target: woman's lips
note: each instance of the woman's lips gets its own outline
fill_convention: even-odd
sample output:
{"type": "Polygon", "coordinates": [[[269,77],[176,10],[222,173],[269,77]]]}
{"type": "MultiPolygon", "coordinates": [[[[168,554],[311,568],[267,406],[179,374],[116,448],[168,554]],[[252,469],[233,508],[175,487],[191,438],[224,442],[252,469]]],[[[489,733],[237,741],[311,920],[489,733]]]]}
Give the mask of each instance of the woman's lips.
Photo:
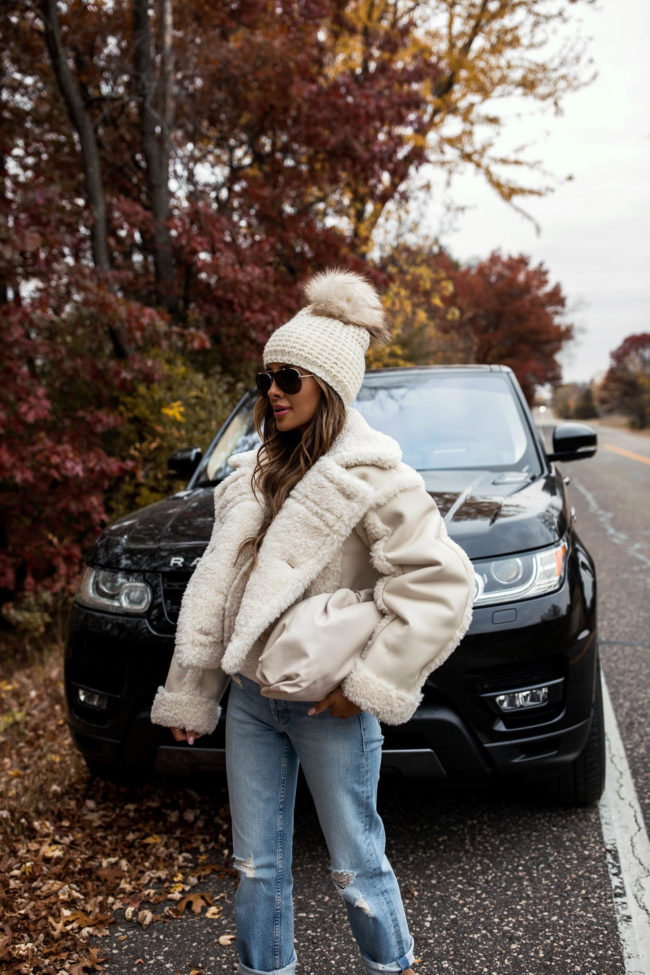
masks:
{"type": "Polygon", "coordinates": [[[290,407],[274,407],[274,414],[276,418],[278,418],[287,414],[288,414],[290,407]]]}

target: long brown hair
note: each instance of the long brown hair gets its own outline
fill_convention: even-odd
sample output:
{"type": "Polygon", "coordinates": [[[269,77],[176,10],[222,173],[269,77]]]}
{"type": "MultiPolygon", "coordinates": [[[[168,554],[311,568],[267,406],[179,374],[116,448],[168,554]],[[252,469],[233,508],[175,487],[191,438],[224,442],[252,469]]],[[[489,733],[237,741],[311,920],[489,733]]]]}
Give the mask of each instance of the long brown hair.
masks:
{"type": "Polygon", "coordinates": [[[284,433],[277,430],[272,406],[268,397],[260,396],[254,407],[255,424],[262,441],[252,479],[253,489],[257,495],[261,495],[264,509],[264,520],[257,534],[245,540],[239,550],[239,555],[250,552],[256,558],[268,528],[289,494],[316,461],[328,451],[340,433],[345,423],[346,411],[341,397],[325,381],[315,377],[323,392],[315,412],[305,431],[295,430],[284,433]]]}

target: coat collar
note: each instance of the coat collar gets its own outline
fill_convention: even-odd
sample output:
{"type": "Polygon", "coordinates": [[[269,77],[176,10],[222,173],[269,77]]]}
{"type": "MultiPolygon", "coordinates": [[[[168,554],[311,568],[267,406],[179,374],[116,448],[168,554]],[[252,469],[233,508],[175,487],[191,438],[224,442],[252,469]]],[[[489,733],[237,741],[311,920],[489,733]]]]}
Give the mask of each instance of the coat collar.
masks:
{"type": "MultiPolygon", "coordinates": [[[[378,467],[387,471],[400,465],[401,449],[393,439],[371,428],[356,410],[349,408],[343,430],[327,454],[320,458],[295,487],[268,529],[242,599],[232,637],[222,660],[222,668],[231,674],[237,671],[260,634],[297,600],[340,551],[345,540],[373,504],[375,491],[364,477],[363,467],[378,467]]],[[[256,451],[234,456],[229,463],[235,468],[254,468],[256,451]]]]}

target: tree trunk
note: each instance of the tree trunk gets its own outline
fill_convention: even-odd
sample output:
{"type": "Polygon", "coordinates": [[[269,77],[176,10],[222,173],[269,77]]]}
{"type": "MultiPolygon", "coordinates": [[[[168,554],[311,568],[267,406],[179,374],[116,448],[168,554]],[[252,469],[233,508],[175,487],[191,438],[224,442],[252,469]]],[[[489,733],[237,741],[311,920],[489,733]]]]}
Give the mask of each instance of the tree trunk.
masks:
{"type": "Polygon", "coordinates": [[[41,0],[46,43],[57,82],[71,121],[79,138],[87,200],[92,214],[91,236],[93,260],[98,271],[105,272],[110,269],[110,261],[107,234],[107,220],[99,151],[92,119],[66,60],[61,37],[57,1],[53,0],[41,0]]]}
{"type": "Polygon", "coordinates": [[[158,303],[174,314],[178,308],[178,297],[176,293],[173,254],[168,224],[169,214],[169,161],[170,133],[173,115],[172,0],[160,0],[160,35],[161,63],[160,78],[157,84],[152,51],[152,40],[149,15],[149,0],[133,0],[135,76],[139,102],[140,128],[143,153],[145,158],[147,191],[154,223],[153,258],[154,262],[156,297],[158,303]],[[157,87],[160,95],[156,99],[157,87]]]}

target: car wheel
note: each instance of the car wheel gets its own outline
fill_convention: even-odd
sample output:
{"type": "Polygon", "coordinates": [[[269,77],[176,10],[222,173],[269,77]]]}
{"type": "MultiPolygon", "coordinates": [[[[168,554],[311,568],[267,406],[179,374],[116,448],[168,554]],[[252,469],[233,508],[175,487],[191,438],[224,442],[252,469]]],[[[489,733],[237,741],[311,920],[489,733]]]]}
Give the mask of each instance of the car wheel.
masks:
{"type": "Polygon", "coordinates": [[[605,768],[606,750],[602,688],[599,670],[597,680],[596,693],[592,715],[592,720],[588,739],[581,753],[564,773],[557,778],[558,799],[566,806],[587,806],[599,800],[603,792],[605,783],[605,768]]]}

